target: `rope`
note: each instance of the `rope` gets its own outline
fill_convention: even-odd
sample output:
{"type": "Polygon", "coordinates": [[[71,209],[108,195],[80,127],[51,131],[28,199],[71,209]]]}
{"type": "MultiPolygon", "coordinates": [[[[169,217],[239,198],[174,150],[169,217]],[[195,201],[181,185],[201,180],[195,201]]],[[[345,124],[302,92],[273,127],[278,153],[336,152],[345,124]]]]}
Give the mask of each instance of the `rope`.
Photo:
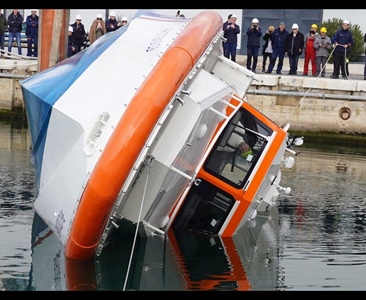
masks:
{"type": "MultiPolygon", "coordinates": [[[[305,99],[307,95],[312,89],[310,86],[298,103],[291,111],[288,115],[288,116],[292,114],[299,106],[302,99],[305,99]]],[[[317,77],[316,76],[317,80],[326,66],[332,55],[335,49],[335,47],[334,46],[331,52],[328,57],[327,61],[326,62],[322,67],[322,68],[319,73],[317,77]]],[[[288,118],[287,118],[283,120],[283,122],[278,126],[282,127],[282,126],[286,121],[287,123],[288,118]]]]}
{"type": "Polygon", "coordinates": [[[123,291],[125,291],[126,286],[128,278],[129,272],[131,265],[137,237],[139,224],[140,222],[142,210],[146,193],[147,186],[149,175],[153,173],[153,169],[152,167],[151,160],[149,160],[146,164],[147,169],[147,173],[146,180],[144,188],[143,195],[141,203],[140,208],[138,219],[136,224],[136,228],[134,238],[130,256],[127,270],[126,274],[125,283],[124,281],[123,291]]]}

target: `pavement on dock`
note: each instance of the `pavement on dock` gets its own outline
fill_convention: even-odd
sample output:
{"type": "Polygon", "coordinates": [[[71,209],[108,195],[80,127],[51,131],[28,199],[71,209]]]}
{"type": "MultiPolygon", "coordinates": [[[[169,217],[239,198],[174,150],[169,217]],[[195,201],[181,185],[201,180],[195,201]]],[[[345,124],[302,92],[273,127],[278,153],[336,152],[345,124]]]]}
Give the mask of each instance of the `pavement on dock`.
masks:
{"type": "MultiPolygon", "coordinates": [[[[28,60],[24,59],[6,58],[2,57],[0,60],[0,73],[2,69],[7,69],[16,67],[20,68],[25,67],[31,65],[37,64],[37,60],[34,58],[28,60]]],[[[350,62],[349,65],[349,73],[350,71],[349,79],[358,80],[364,80],[364,70],[365,62],[350,62]]],[[[286,75],[289,71],[289,60],[287,56],[285,56],[283,64],[282,75],[287,76],[303,76],[304,58],[299,58],[297,75],[286,75]]],[[[263,57],[261,54],[258,58],[257,70],[256,71],[257,75],[277,75],[275,71],[278,61],[277,59],[274,70],[271,74],[262,73],[262,65],[263,57]]],[[[237,55],[236,58],[237,63],[245,67],[246,67],[246,55],[237,55]]],[[[329,79],[333,71],[333,63],[328,63],[326,67],[326,73],[325,78],[329,79]]],[[[311,66],[309,63],[309,69],[308,76],[311,77],[311,66]]],[[[341,73],[338,80],[343,80],[341,73]]],[[[268,66],[268,60],[267,62],[267,68],[268,66]]]]}
{"type": "MultiPolygon", "coordinates": [[[[349,66],[349,79],[358,80],[364,80],[364,70],[365,62],[350,62],[348,68],[349,66]]],[[[289,60],[287,56],[285,56],[283,64],[282,75],[289,76],[303,76],[304,58],[299,58],[297,75],[286,75],[289,71],[289,60]]],[[[278,61],[277,58],[275,66],[271,74],[262,73],[262,64],[263,58],[261,54],[258,58],[257,68],[256,71],[257,75],[274,75],[278,76],[276,73],[276,69],[278,61]]],[[[247,59],[246,55],[237,55],[236,58],[237,63],[245,67],[246,67],[246,59],[247,59]]],[[[332,74],[333,70],[333,63],[328,63],[326,66],[326,74],[324,78],[328,78],[329,79],[332,74]]],[[[308,76],[312,77],[311,74],[311,65],[309,62],[309,69],[308,76]]],[[[341,73],[338,80],[343,80],[341,73]]],[[[267,61],[266,68],[268,67],[268,59],[267,61]]],[[[331,80],[337,80],[336,78],[331,80]]],[[[322,78],[324,77],[319,77],[322,78]]]]}

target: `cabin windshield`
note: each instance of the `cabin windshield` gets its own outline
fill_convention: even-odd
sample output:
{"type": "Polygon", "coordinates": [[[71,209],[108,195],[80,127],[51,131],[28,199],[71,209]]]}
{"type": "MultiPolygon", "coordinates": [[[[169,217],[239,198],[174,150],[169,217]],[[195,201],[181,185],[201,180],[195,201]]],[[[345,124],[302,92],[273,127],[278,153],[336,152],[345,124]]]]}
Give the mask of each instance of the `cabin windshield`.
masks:
{"type": "Polygon", "coordinates": [[[211,152],[204,166],[205,170],[231,185],[237,188],[243,188],[256,164],[267,144],[267,138],[272,135],[272,130],[249,112],[243,108],[240,108],[223,131],[211,152]]]}

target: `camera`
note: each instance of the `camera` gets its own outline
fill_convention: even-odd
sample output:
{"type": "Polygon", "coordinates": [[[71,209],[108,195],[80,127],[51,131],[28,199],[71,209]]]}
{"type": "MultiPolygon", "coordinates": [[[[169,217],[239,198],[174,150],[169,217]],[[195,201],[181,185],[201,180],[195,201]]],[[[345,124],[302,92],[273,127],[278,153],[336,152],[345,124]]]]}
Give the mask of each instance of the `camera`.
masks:
{"type": "Polygon", "coordinates": [[[311,34],[315,34],[315,31],[313,30],[310,31],[311,34]]]}
{"type": "Polygon", "coordinates": [[[253,27],[256,28],[257,28],[257,24],[253,24],[253,27]]]}

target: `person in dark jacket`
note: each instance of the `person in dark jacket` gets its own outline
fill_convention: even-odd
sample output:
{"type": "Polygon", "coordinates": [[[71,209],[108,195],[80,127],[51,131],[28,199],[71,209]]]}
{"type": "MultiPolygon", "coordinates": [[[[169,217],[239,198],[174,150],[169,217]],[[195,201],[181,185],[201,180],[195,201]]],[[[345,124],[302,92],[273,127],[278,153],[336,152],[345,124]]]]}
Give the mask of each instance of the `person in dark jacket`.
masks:
{"type": "Polygon", "coordinates": [[[274,67],[277,58],[277,56],[279,60],[277,66],[276,73],[278,74],[282,74],[283,61],[285,54],[285,43],[288,32],[285,28],[285,23],[281,22],[279,26],[279,28],[275,29],[275,30],[272,35],[272,46],[273,50],[270,63],[268,69],[265,73],[271,73],[274,67]]]}
{"type": "Polygon", "coordinates": [[[223,26],[224,38],[226,38],[226,40],[224,44],[224,56],[227,58],[231,58],[232,61],[236,62],[237,40],[237,36],[240,32],[240,27],[236,23],[237,18],[236,15],[232,15],[230,19],[226,25],[224,22],[223,26]]]}
{"type": "Polygon", "coordinates": [[[338,79],[340,70],[341,70],[343,79],[348,79],[348,74],[346,66],[347,53],[353,44],[353,39],[352,34],[349,29],[350,24],[349,20],[345,19],[342,24],[342,28],[335,33],[332,38],[332,42],[335,48],[333,52],[333,60],[334,66],[333,73],[329,78],[338,79]]]}
{"type": "Polygon", "coordinates": [[[72,35],[73,41],[77,46],[80,52],[86,40],[86,33],[84,25],[82,22],[82,18],[81,15],[76,15],[75,21],[71,26],[73,29],[72,35]]]}
{"type": "Polygon", "coordinates": [[[256,68],[257,64],[260,45],[260,38],[262,35],[262,30],[259,26],[259,21],[257,18],[253,18],[251,27],[249,27],[246,33],[248,37],[247,42],[247,61],[246,65],[248,70],[250,70],[255,73],[256,73],[256,68]],[[253,59],[253,65],[252,62],[252,57],[253,59]]]}
{"type": "Polygon", "coordinates": [[[18,50],[18,54],[20,55],[22,54],[21,41],[21,33],[23,20],[23,16],[18,12],[18,9],[13,9],[13,11],[8,17],[9,34],[8,47],[8,51],[10,56],[11,54],[12,46],[14,38],[15,38],[18,50]]]}
{"type": "MultiPolygon", "coordinates": [[[[4,50],[4,40],[5,34],[4,36],[5,28],[6,30],[8,24],[6,19],[4,15],[2,13],[2,9],[0,9],[0,49],[3,50],[4,50]]],[[[0,57],[2,56],[3,52],[0,52],[0,57]]]]}
{"type": "Polygon", "coordinates": [[[263,74],[265,71],[265,70],[267,59],[270,61],[273,50],[272,47],[272,35],[274,30],[275,30],[274,26],[269,26],[269,27],[264,36],[263,35],[263,39],[265,42],[263,46],[262,55],[263,55],[262,70],[263,74]]]}
{"type": "MultiPolygon", "coordinates": [[[[229,14],[227,19],[223,24],[223,28],[226,28],[228,25],[228,21],[229,23],[232,15],[233,14],[229,14]]],[[[224,54],[224,43],[225,43],[223,40],[222,45],[222,51],[224,54]]],[[[366,54],[366,49],[365,52],[366,54]]]]}
{"type": "Polygon", "coordinates": [[[288,34],[286,38],[285,45],[285,54],[286,52],[289,58],[289,63],[290,69],[288,75],[297,75],[298,64],[299,56],[303,53],[304,43],[304,34],[302,34],[299,30],[299,26],[295,22],[292,26],[292,33],[288,34]]]}
{"type": "Polygon", "coordinates": [[[106,28],[107,32],[111,32],[117,30],[119,28],[118,25],[118,21],[116,19],[116,15],[114,11],[113,10],[110,14],[109,19],[106,20],[106,28]]]}
{"type": "Polygon", "coordinates": [[[31,14],[26,17],[26,26],[27,46],[27,56],[32,56],[37,57],[38,55],[38,26],[39,18],[35,9],[31,9],[31,14]]]}
{"type": "Polygon", "coordinates": [[[78,52],[79,52],[79,49],[75,42],[73,37],[72,35],[73,31],[73,28],[74,27],[70,26],[68,28],[68,52],[67,57],[71,57],[72,56],[78,52]]]}

